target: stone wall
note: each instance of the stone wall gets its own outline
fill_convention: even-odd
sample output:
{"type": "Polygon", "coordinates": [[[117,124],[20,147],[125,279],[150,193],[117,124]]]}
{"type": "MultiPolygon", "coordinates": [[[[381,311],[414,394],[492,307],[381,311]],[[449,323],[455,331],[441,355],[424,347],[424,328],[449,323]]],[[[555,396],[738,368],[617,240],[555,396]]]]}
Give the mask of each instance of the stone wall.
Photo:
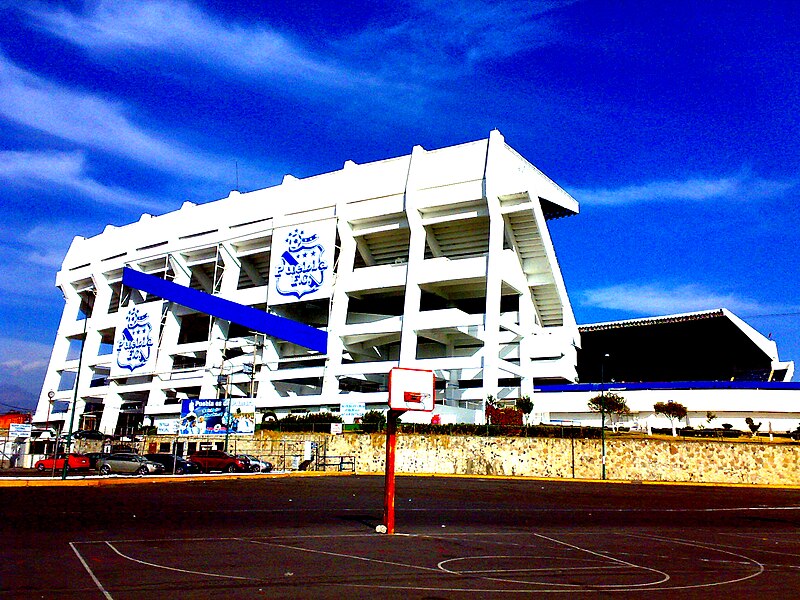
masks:
{"type": "MultiPolygon", "coordinates": [[[[606,473],[609,480],[623,480],[800,485],[800,445],[785,443],[611,437],[606,439],[606,473]]],[[[397,437],[396,472],[404,473],[491,475],[595,479],[601,478],[600,439],[517,438],[509,437],[492,438],[442,435],[416,435],[402,434],[397,437]]],[[[356,472],[382,473],[385,467],[385,435],[347,434],[337,436],[314,434],[290,434],[261,431],[252,439],[236,438],[236,451],[263,456],[302,452],[303,441],[308,440],[326,446],[327,455],[355,456],[356,472]]]]}

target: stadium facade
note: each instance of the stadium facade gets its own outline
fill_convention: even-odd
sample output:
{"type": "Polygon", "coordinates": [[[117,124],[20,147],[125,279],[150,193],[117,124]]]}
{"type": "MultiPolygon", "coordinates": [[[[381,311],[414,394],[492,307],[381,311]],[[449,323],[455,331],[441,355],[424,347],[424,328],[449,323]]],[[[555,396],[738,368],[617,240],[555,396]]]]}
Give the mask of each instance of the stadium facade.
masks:
{"type": "MultiPolygon", "coordinates": [[[[643,426],[668,426],[667,419],[654,414],[653,403],[673,400],[688,406],[690,423],[716,426],[725,422],[744,429],[746,417],[765,419],[764,429],[794,430],[800,418],[800,385],[791,382],[794,364],[779,360],[777,346],[726,309],[577,327],[547,227],[548,220],[578,214],[578,202],[507,145],[495,130],[488,139],[432,151],[417,147],[407,156],[361,165],[348,161],[341,170],[303,179],[286,176],[280,185],[198,205],[186,202],[179,210],[160,216],[143,215],[137,222],[121,227],[110,226],[93,238],[75,237],[55,281],[65,297],[65,306],[33,423],[126,437],[151,424],[175,431],[189,400],[252,408],[254,420],[296,412],[335,412],[349,422],[368,409],[386,409],[388,372],[394,367],[429,369],[435,372],[435,412],[438,422],[483,422],[486,397],[509,403],[528,394],[535,402],[531,421],[599,424],[601,418],[587,410],[588,399],[606,389],[623,393],[632,411],[626,420],[643,426]]],[[[431,419],[429,414],[409,414],[407,420],[431,419]]]]}
{"type": "Polygon", "coordinates": [[[547,227],[548,220],[576,214],[579,206],[573,198],[506,144],[500,133],[493,130],[488,139],[432,151],[417,147],[407,156],[361,165],[348,161],[341,170],[303,179],[286,176],[280,185],[198,205],[186,202],[179,210],[160,216],[143,215],[137,222],[121,227],[110,226],[93,238],[75,237],[55,281],[65,297],[65,305],[34,421],[125,435],[161,420],[178,419],[184,399],[254,398],[256,418],[273,413],[331,411],[348,415],[386,406],[387,373],[395,366],[435,371],[437,408],[457,421],[481,421],[486,396],[509,400],[532,394],[538,385],[576,383],[580,337],[547,227]],[[246,322],[197,310],[177,296],[169,298],[122,282],[127,269],[211,298],[299,322],[326,334],[325,347],[312,349],[279,332],[254,331],[246,322]]]}

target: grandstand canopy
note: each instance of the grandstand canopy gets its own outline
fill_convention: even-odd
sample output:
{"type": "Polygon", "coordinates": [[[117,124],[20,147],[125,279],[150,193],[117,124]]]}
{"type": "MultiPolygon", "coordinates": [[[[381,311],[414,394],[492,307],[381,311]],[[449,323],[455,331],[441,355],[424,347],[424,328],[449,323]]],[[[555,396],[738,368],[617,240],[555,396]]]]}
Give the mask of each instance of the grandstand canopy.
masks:
{"type": "Polygon", "coordinates": [[[778,361],[777,345],[725,309],[709,311],[593,324],[580,326],[581,348],[578,353],[578,377],[582,383],[607,381],[630,382],[701,381],[724,381],[737,380],[760,381],[787,381],[792,377],[793,363],[778,361]]]}

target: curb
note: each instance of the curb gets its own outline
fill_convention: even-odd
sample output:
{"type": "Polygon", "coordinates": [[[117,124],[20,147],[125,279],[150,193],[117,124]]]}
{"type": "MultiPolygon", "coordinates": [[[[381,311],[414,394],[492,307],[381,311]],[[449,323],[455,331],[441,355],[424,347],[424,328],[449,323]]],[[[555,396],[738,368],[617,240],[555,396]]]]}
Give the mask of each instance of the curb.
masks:
{"type": "Polygon", "coordinates": [[[349,472],[335,472],[307,471],[305,472],[225,474],[188,475],[176,476],[170,475],[148,476],[93,476],[63,480],[42,477],[28,478],[0,478],[0,488],[43,487],[100,487],[118,485],[127,485],[187,482],[228,481],[232,479],[268,479],[294,477],[349,476],[356,474],[349,472]]]}

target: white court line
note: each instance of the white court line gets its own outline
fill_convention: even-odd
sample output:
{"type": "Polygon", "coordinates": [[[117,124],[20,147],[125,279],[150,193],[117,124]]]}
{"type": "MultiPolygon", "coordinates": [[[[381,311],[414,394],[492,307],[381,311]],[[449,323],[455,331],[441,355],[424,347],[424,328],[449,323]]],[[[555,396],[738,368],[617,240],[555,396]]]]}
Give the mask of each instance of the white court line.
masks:
{"type": "MultiPolygon", "coordinates": [[[[524,581],[494,577],[485,577],[489,580],[528,585],[548,585],[560,588],[588,588],[609,590],[618,589],[632,590],[661,584],[669,580],[670,576],[662,571],[633,563],[609,556],[543,535],[534,533],[533,535],[542,539],[585,553],[595,556],[606,562],[610,561],[620,566],[609,568],[608,571],[625,567],[631,567],[635,569],[653,572],[661,575],[662,579],[642,583],[620,584],[594,584],[590,585],[550,582],[546,583],[533,581],[524,581]]],[[[517,557],[511,556],[506,557],[490,556],[471,556],[463,558],[448,559],[439,563],[439,568],[445,572],[455,574],[470,573],[462,571],[453,571],[443,566],[449,563],[464,560],[469,560],[505,558],[513,558],[524,559],[524,556],[517,557]]],[[[552,571],[562,571],[564,568],[557,568],[552,571]]],[[[597,570],[597,566],[591,568],[597,570]]]]}
{"type": "Polygon", "coordinates": [[[704,584],[677,586],[673,586],[659,589],[692,589],[704,587],[709,587],[732,584],[747,580],[761,575],[765,570],[765,565],[758,561],[747,556],[737,553],[719,548],[712,544],[703,543],[664,537],[644,533],[641,537],[672,543],[702,548],[726,554],[740,558],[758,567],[757,571],[747,576],[729,580],[704,584]]]}
{"type": "MultiPolygon", "coordinates": [[[[402,567],[416,570],[420,570],[438,573],[442,571],[438,569],[397,562],[371,558],[354,555],[305,548],[272,542],[266,541],[251,540],[248,542],[259,545],[265,545],[278,547],[315,554],[319,554],[362,561],[402,567]]],[[[410,538],[415,536],[406,536],[410,538]]]]}
{"type": "MultiPolygon", "coordinates": [[[[397,586],[373,583],[365,584],[347,583],[349,587],[406,591],[425,591],[442,593],[457,592],[485,593],[490,595],[530,593],[565,593],[576,589],[532,587],[530,582],[521,582],[496,578],[483,578],[506,583],[525,584],[528,588],[502,589],[494,588],[431,586],[397,586]]],[[[743,555],[730,552],[708,544],[644,534],[619,534],[628,537],[649,538],[666,542],[698,547],[734,556],[748,562],[759,570],[748,575],[728,580],[707,583],[646,588],[656,591],[707,588],[735,583],[756,577],[764,572],[765,568],[761,563],[743,555]]],[[[233,537],[229,538],[193,538],[167,538],[159,541],[232,541],[239,540],[261,545],[276,546],[303,552],[322,554],[368,562],[391,565],[428,572],[447,573],[450,571],[359,556],[310,549],[272,542],[233,537]]],[[[248,578],[193,571],[160,565],[128,557],[119,551],[108,541],[69,542],[87,571],[108,600],[113,600],[91,571],[76,549],[74,544],[85,543],[100,543],[105,544],[122,557],[144,565],[186,573],[228,578],[244,579],[248,578]]],[[[428,538],[479,538],[491,536],[533,536],[552,539],[532,532],[480,533],[448,533],[433,535],[397,534],[398,536],[428,538]]],[[[369,537],[374,534],[316,534],[314,535],[289,535],[275,536],[281,539],[304,539],[369,537]]],[[[642,591],[643,587],[596,587],[598,586],[579,587],[581,593],[604,593],[634,591],[642,591]]],[[[595,554],[605,560],[610,560],[636,568],[645,568],[605,555],[575,546],[579,550],[595,554]]],[[[160,540],[148,539],[138,540],[116,540],[115,543],[136,542],[146,543],[160,540]]],[[[557,543],[573,546],[557,540],[552,540],[557,543]]],[[[461,572],[451,572],[460,576],[461,572]]],[[[537,585],[554,585],[550,583],[537,585]]]]}
{"type": "Polygon", "coordinates": [[[670,576],[665,572],[652,568],[639,565],[584,548],[553,538],[540,534],[533,534],[538,537],[571,548],[611,561],[634,568],[653,572],[663,576],[660,580],[638,584],[610,584],[595,586],[592,587],[613,588],[637,588],[656,585],[664,583],[670,579],[670,576]]]}
{"type": "Polygon", "coordinates": [[[106,541],[105,544],[121,557],[133,562],[147,566],[167,570],[188,574],[192,574],[229,579],[233,579],[251,581],[258,581],[255,579],[246,577],[231,575],[227,575],[207,572],[190,570],[167,566],[138,559],[129,556],[122,553],[109,542],[106,541]]]}
{"type": "Polygon", "coordinates": [[[113,600],[113,598],[105,589],[75,546],[71,541],[70,546],[93,581],[103,595],[109,600],[113,600]]]}
{"type": "MultiPolygon", "coordinates": [[[[459,513],[467,512],[498,513],[566,513],[570,514],[589,513],[696,513],[788,511],[800,511],[800,505],[771,507],[773,506],[686,508],[615,508],[603,507],[579,509],[569,508],[505,508],[477,507],[470,509],[462,507],[410,507],[397,504],[396,512],[414,512],[459,513]]],[[[185,510],[183,514],[204,513],[276,513],[339,512],[357,512],[361,513],[370,512],[371,508],[329,507],[309,506],[311,507],[264,508],[254,508],[207,510],[185,510]]]]}

